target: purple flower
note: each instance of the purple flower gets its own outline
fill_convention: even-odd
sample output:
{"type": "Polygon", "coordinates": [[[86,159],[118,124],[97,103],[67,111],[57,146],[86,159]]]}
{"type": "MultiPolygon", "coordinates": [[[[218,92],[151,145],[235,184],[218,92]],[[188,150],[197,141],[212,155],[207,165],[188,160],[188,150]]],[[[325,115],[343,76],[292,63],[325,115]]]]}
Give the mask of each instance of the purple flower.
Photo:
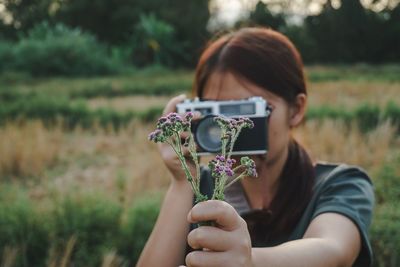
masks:
{"type": "Polygon", "coordinates": [[[242,157],[241,159],[241,163],[246,169],[246,175],[250,176],[257,177],[256,167],[255,164],[254,160],[253,160],[248,157],[242,157]]]}
{"type": "Polygon", "coordinates": [[[149,134],[148,137],[148,138],[150,141],[154,141],[155,143],[160,142],[164,142],[165,138],[164,134],[163,136],[163,131],[159,129],[156,129],[156,130],[149,134]]]}
{"type": "Polygon", "coordinates": [[[234,159],[228,159],[227,161],[227,165],[228,164],[231,166],[236,163],[236,160],[234,159]]]}
{"type": "Polygon", "coordinates": [[[232,169],[232,165],[236,163],[237,162],[233,159],[228,158],[228,159],[221,155],[216,155],[215,159],[214,159],[209,162],[209,166],[211,170],[214,177],[218,177],[224,174],[225,174],[230,177],[234,175],[234,171],[232,169]]]}
{"type": "Polygon", "coordinates": [[[188,122],[190,122],[192,120],[193,116],[193,112],[187,112],[184,117],[184,119],[188,122]]]}
{"type": "Polygon", "coordinates": [[[216,160],[220,162],[224,162],[225,160],[224,156],[220,155],[216,155],[216,160]]]}
{"type": "Polygon", "coordinates": [[[225,172],[228,176],[232,177],[234,174],[233,170],[229,168],[227,168],[226,167],[225,172]]]}

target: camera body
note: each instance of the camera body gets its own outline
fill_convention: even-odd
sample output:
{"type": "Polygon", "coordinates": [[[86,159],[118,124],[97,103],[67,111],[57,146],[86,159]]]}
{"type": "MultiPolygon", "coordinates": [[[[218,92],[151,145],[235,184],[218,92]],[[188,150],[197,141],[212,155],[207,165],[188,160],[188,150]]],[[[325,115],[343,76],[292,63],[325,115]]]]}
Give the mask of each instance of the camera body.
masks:
{"type": "Polygon", "coordinates": [[[230,118],[246,117],[252,120],[254,124],[254,128],[250,129],[242,129],[235,143],[232,155],[247,155],[266,154],[268,150],[268,120],[271,110],[266,100],[261,97],[256,96],[246,99],[222,101],[201,101],[197,98],[193,100],[186,99],[184,102],[177,104],[177,113],[194,112],[196,111],[201,113],[201,118],[192,122],[192,130],[195,141],[198,147],[198,155],[205,155],[221,153],[221,130],[217,123],[213,120],[215,116],[224,116],[230,118]]]}

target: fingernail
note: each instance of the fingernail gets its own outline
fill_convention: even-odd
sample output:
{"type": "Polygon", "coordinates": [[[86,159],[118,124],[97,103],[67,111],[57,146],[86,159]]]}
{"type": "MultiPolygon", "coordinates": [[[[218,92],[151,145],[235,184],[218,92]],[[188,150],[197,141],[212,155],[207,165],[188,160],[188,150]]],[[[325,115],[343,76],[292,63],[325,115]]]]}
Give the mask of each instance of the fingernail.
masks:
{"type": "Polygon", "coordinates": [[[191,223],[193,223],[191,219],[191,211],[190,211],[187,216],[187,221],[191,223]]]}
{"type": "Polygon", "coordinates": [[[197,111],[194,111],[193,113],[193,117],[196,118],[200,118],[202,116],[201,112],[197,111]]]}

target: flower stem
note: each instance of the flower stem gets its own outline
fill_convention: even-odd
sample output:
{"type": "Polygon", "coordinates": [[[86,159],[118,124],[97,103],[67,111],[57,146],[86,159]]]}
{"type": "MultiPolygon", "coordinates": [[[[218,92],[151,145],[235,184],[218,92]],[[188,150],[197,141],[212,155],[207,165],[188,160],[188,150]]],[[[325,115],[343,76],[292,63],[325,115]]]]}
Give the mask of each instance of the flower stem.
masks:
{"type": "Polygon", "coordinates": [[[235,178],[230,182],[226,185],[225,184],[225,189],[229,187],[237,181],[244,177],[246,172],[245,170],[244,172],[243,172],[238,176],[235,178]]]}

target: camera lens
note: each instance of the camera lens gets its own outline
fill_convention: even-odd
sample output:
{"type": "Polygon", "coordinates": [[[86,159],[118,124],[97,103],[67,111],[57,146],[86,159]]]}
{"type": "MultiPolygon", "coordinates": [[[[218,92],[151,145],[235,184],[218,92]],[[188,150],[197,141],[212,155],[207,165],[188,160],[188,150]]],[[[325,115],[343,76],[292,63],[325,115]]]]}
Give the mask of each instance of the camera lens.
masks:
{"type": "Polygon", "coordinates": [[[214,120],[214,116],[207,116],[201,120],[198,124],[196,131],[195,136],[197,143],[203,150],[214,153],[220,152],[221,148],[221,130],[217,123],[214,120]]]}

